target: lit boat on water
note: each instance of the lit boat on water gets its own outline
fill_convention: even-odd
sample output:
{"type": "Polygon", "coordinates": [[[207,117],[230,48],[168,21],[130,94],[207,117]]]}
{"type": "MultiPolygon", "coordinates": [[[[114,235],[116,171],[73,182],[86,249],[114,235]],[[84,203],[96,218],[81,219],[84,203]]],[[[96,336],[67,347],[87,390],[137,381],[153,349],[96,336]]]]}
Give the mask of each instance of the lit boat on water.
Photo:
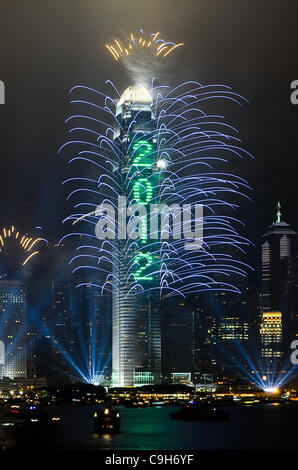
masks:
{"type": "Polygon", "coordinates": [[[3,414],[0,419],[0,424],[6,435],[9,436],[13,435],[17,438],[30,439],[33,437],[40,439],[46,439],[56,434],[61,420],[61,417],[53,417],[46,412],[47,411],[40,410],[35,406],[25,407],[13,406],[3,414]]]}
{"type": "Polygon", "coordinates": [[[97,409],[93,415],[94,419],[94,426],[95,432],[101,433],[104,432],[120,432],[120,423],[121,419],[120,417],[120,413],[118,409],[114,409],[111,405],[106,405],[97,409]]]}

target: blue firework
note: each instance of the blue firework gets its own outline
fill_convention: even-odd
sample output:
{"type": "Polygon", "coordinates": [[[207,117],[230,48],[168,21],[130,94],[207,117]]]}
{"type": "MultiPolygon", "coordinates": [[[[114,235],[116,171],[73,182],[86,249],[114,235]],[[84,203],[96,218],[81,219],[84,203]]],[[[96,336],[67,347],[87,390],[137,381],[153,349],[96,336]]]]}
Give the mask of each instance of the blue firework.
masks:
{"type": "Polygon", "coordinates": [[[241,105],[245,100],[225,85],[203,85],[194,81],[182,83],[174,88],[166,86],[155,86],[153,79],[151,88],[138,87],[141,94],[140,103],[132,94],[132,86],[121,95],[114,84],[108,80],[106,84],[111,90],[110,94],[80,85],[71,88],[72,103],[81,109],[80,114],[73,114],[66,121],[72,138],[60,148],[59,153],[70,154],[69,164],[76,164],[77,171],[84,167],[84,173],[75,175],[64,182],[72,186],[68,198],[73,204],[73,211],[63,222],[70,222],[75,230],[63,237],[61,242],[70,237],[77,240],[77,254],[70,260],[74,273],[83,273],[91,278],[81,284],[92,283],[100,288],[102,292],[123,289],[128,293],[138,294],[150,290],[159,290],[161,295],[185,295],[201,291],[218,289],[239,292],[234,281],[240,276],[245,276],[249,266],[239,258],[239,253],[244,253],[250,243],[241,232],[243,225],[236,214],[240,198],[247,198],[251,189],[246,180],[231,173],[228,168],[237,158],[252,157],[241,145],[237,130],[227,122],[224,117],[207,111],[210,101],[225,99],[241,105]],[[100,204],[107,203],[117,210],[119,195],[125,195],[130,204],[138,203],[149,187],[151,193],[147,203],[156,204],[203,205],[203,235],[202,244],[198,250],[185,250],[185,239],[173,239],[173,227],[169,227],[170,236],[165,240],[160,227],[156,239],[143,236],[139,225],[139,238],[122,240],[119,236],[118,218],[111,218],[108,230],[114,228],[115,238],[107,236],[106,240],[99,240],[95,233],[95,227],[102,218],[97,209],[100,204]],[[126,119],[118,110],[128,97],[135,100],[129,103],[138,110],[126,119]],[[150,112],[144,121],[144,107],[150,107],[150,112]],[[138,180],[138,199],[134,188],[138,180]],[[137,126],[142,115],[142,125],[137,126]]]}

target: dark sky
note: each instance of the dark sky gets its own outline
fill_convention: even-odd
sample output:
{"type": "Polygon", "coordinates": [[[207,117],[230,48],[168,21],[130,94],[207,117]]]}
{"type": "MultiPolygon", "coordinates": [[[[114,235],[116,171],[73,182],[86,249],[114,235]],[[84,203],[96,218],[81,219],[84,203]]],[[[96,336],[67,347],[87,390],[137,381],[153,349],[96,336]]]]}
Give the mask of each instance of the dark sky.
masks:
{"type": "Polygon", "coordinates": [[[297,153],[297,137],[298,107],[290,104],[290,82],[298,77],[297,47],[298,41],[297,22],[298,4],[296,0],[247,1],[231,0],[152,0],[147,2],[139,0],[1,0],[0,15],[0,79],[6,84],[6,104],[0,107],[0,226],[12,222],[25,231],[40,224],[53,240],[63,232],[60,223],[66,209],[61,183],[65,176],[71,176],[66,170],[64,161],[57,154],[58,147],[67,140],[64,120],[71,113],[68,91],[74,84],[85,84],[101,90],[106,79],[114,80],[122,90],[129,85],[129,79],[105,51],[103,44],[124,32],[136,31],[141,27],[148,33],[161,31],[164,38],[185,44],[183,51],[176,52],[177,66],[177,81],[196,80],[204,84],[221,83],[229,85],[248,99],[251,103],[241,108],[233,107],[228,120],[239,128],[245,147],[255,156],[255,160],[247,160],[242,165],[243,175],[254,188],[254,203],[244,211],[248,229],[248,236],[256,242],[266,226],[273,221],[274,204],[280,196],[286,220],[298,230],[297,153]]]}

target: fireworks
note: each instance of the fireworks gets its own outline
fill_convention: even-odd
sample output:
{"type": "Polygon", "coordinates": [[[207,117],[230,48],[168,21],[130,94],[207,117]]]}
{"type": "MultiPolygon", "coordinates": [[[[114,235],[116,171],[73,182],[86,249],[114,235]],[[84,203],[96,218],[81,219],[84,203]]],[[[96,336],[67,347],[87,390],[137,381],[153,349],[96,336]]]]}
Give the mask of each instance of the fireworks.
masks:
{"type": "MultiPolygon", "coordinates": [[[[70,93],[83,93],[88,98],[72,100],[83,108],[82,114],[75,114],[67,119],[68,124],[75,123],[69,132],[77,137],[62,146],[60,152],[70,147],[73,154],[70,163],[80,162],[89,168],[90,178],[78,176],[67,180],[78,186],[69,193],[68,200],[74,200],[75,212],[65,219],[79,225],[83,230],[63,237],[76,236],[85,241],[77,246],[78,254],[70,261],[74,266],[73,272],[89,269],[98,273],[98,279],[104,279],[94,284],[105,292],[124,288],[126,292],[137,294],[154,289],[165,295],[184,295],[201,291],[218,289],[239,292],[232,281],[234,276],[245,276],[249,266],[234,257],[233,251],[244,252],[250,242],[238,232],[238,227],[243,224],[233,214],[237,208],[235,198],[248,196],[249,186],[245,180],[227,171],[216,171],[218,165],[227,165],[232,157],[251,156],[242,147],[235,128],[228,124],[222,116],[206,113],[204,103],[217,98],[223,98],[240,104],[245,100],[225,85],[202,85],[193,81],[183,83],[172,89],[166,86],[153,86],[147,91],[139,87],[138,92],[149,98],[141,101],[138,112],[130,119],[128,129],[124,129],[119,113],[123,102],[132,103],[130,94],[137,93],[129,89],[117,98],[85,86],[75,86],[70,93]],[[144,197],[139,193],[146,194],[145,203],[160,204],[201,204],[204,208],[203,228],[204,236],[201,250],[186,252],[183,239],[163,240],[161,234],[153,241],[142,237],[138,240],[126,240],[119,254],[119,239],[99,241],[94,233],[94,229],[100,218],[95,210],[101,202],[108,202],[116,208],[119,195],[129,195],[129,203],[144,201],[144,197]],[[149,118],[137,132],[134,128],[145,108],[149,113],[149,118]],[[121,263],[121,278],[116,274],[115,265],[121,263]],[[154,287],[147,281],[155,279],[154,287]]],[[[117,87],[109,82],[114,93],[117,87]]]]}
{"type": "Polygon", "coordinates": [[[20,257],[22,260],[21,264],[24,266],[36,255],[40,252],[38,251],[31,251],[39,242],[43,241],[47,243],[46,239],[40,237],[35,239],[26,235],[22,235],[19,231],[16,230],[15,226],[11,226],[10,228],[3,228],[0,234],[0,252],[6,253],[6,252],[12,244],[22,250],[20,257]]]}
{"type": "MultiPolygon", "coordinates": [[[[111,80],[106,82],[107,92],[81,85],[71,88],[72,104],[79,110],[65,120],[72,138],[60,148],[59,153],[69,157],[69,164],[77,173],[63,183],[70,187],[67,201],[73,205],[72,213],[63,221],[71,223],[72,232],[61,238],[60,244],[68,237],[76,241],[76,253],[70,261],[79,286],[93,287],[112,298],[113,339],[112,354],[112,384],[119,386],[161,382],[160,333],[160,298],[168,296],[185,296],[203,291],[217,290],[238,292],[236,278],[245,276],[249,266],[239,258],[239,253],[244,253],[250,242],[241,233],[242,222],[235,216],[241,198],[249,198],[250,187],[244,179],[231,173],[227,167],[239,159],[250,155],[241,145],[237,130],[227,122],[223,116],[208,111],[216,100],[226,100],[240,105],[246,100],[225,85],[203,85],[195,81],[184,82],[172,88],[167,85],[157,85],[152,77],[158,69],[159,76],[165,58],[184,44],[165,42],[157,32],[146,38],[142,30],[140,35],[131,34],[127,41],[116,40],[105,46],[114,59],[123,63],[131,78],[131,85],[121,95],[111,80]],[[146,333],[140,339],[137,324],[146,333]]],[[[93,356],[88,374],[91,378],[101,373],[94,365],[93,356]]]]}
{"type": "Polygon", "coordinates": [[[160,32],[154,33],[150,35],[146,38],[143,30],[140,30],[139,34],[135,34],[131,33],[128,39],[122,41],[119,39],[115,39],[113,43],[109,44],[106,44],[106,47],[109,52],[116,61],[122,58],[125,58],[134,54],[137,50],[141,49],[145,49],[156,57],[160,56],[164,58],[166,57],[179,47],[183,46],[183,43],[179,43],[167,42],[160,38],[160,32]]]}

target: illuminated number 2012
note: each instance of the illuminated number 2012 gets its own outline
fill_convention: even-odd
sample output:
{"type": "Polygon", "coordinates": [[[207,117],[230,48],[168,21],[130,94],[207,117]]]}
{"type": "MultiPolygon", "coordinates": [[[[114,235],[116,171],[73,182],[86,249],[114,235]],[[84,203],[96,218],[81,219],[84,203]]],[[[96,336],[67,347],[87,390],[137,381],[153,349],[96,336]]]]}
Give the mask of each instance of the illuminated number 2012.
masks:
{"type": "Polygon", "coordinates": [[[154,260],[152,255],[149,253],[143,253],[136,256],[134,262],[139,264],[140,260],[142,259],[146,260],[146,263],[139,267],[135,273],[135,279],[138,280],[151,280],[154,278],[151,276],[144,276],[142,275],[145,270],[152,264],[154,260]]]}
{"type": "Polygon", "coordinates": [[[133,161],[133,165],[136,165],[146,167],[151,167],[153,163],[148,162],[148,163],[141,162],[142,158],[151,153],[153,148],[152,144],[151,144],[144,140],[137,141],[132,147],[133,150],[136,151],[136,156],[133,161]]]}
{"type": "Polygon", "coordinates": [[[141,179],[137,180],[134,186],[134,197],[138,204],[142,204],[144,205],[148,203],[152,198],[153,193],[153,189],[151,183],[145,178],[139,178],[141,179]]]}

